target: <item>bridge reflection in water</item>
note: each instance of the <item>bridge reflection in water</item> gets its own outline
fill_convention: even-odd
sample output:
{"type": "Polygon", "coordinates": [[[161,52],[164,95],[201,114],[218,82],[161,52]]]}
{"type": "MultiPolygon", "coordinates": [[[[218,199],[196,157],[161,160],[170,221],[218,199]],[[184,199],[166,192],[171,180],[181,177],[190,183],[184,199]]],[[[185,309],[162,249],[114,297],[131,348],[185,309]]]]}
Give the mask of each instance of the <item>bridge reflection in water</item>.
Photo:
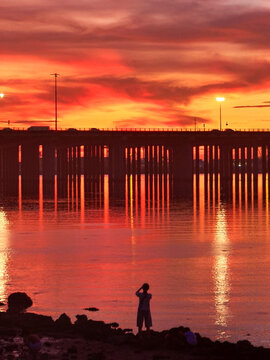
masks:
{"type": "Polygon", "coordinates": [[[212,176],[201,174],[193,176],[193,192],[179,195],[179,190],[174,195],[174,184],[169,175],[134,175],[126,175],[124,184],[120,183],[118,184],[114,181],[110,182],[109,175],[104,175],[99,177],[86,184],[84,175],[71,177],[67,179],[66,183],[61,182],[61,187],[57,182],[57,175],[55,179],[51,194],[44,196],[42,174],[39,178],[39,190],[35,197],[30,197],[24,198],[21,183],[21,176],[19,176],[18,197],[2,196],[1,202],[14,204],[18,201],[19,209],[23,209],[23,204],[33,200],[38,201],[41,212],[43,208],[43,203],[52,204],[56,212],[59,206],[66,206],[67,210],[80,212],[83,220],[85,208],[103,209],[105,215],[110,206],[118,206],[125,207],[127,212],[135,212],[142,215],[148,210],[159,212],[169,211],[170,205],[177,202],[192,203],[194,208],[210,208],[218,206],[222,203],[227,202],[232,204],[233,208],[251,206],[259,204],[268,206],[269,198],[268,175],[259,174],[255,182],[253,176],[249,177],[247,174],[238,180],[234,174],[230,186],[224,187],[221,182],[220,176],[212,176]]]}

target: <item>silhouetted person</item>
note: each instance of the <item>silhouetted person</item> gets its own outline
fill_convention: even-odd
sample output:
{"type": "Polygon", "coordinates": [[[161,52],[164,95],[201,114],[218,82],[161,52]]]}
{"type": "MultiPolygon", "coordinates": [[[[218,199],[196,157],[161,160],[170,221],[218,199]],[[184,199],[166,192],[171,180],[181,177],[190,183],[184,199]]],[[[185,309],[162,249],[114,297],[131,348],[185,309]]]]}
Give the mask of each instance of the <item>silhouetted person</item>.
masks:
{"type": "Polygon", "coordinates": [[[150,327],[152,326],[152,322],[150,308],[150,301],[152,297],[152,294],[148,293],[149,288],[149,284],[145,283],[136,291],[136,296],[140,297],[139,298],[139,302],[137,315],[137,319],[138,333],[141,334],[143,325],[144,322],[148,333],[149,331],[150,333],[150,327]],[[142,292],[140,291],[143,290],[142,292]]]}
{"type": "Polygon", "coordinates": [[[36,334],[29,334],[28,331],[25,331],[24,336],[24,343],[27,347],[28,348],[31,360],[37,360],[38,358],[38,354],[42,347],[42,344],[40,339],[38,335],[36,334]]]}

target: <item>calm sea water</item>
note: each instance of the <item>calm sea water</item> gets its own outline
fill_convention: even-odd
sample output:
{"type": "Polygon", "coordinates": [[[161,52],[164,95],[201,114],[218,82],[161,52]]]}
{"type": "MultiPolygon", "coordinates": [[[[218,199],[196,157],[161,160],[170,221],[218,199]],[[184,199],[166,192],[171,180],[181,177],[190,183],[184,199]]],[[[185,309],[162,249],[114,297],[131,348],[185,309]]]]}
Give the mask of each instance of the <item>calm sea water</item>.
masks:
{"type": "Polygon", "coordinates": [[[246,193],[234,193],[231,199],[224,201],[219,192],[210,197],[207,191],[201,174],[199,192],[189,199],[174,199],[170,197],[169,184],[149,193],[145,188],[143,175],[139,187],[131,185],[132,179],[127,179],[126,192],[121,200],[112,199],[109,195],[108,177],[104,181],[104,192],[87,195],[82,191],[73,191],[68,199],[43,199],[41,193],[36,200],[13,199],[2,203],[0,214],[0,301],[5,301],[10,293],[24,290],[34,301],[33,311],[51,315],[55,318],[65,312],[74,318],[76,314],[87,314],[95,320],[118,321],[121,327],[136,328],[137,299],[133,293],[145,282],[149,282],[153,297],[151,305],[154,329],[159,330],[181,325],[190,326],[192,330],[215,339],[234,341],[245,338],[258,345],[270,346],[270,262],[269,211],[268,192],[263,196],[260,175],[258,196],[249,198],[246,193]],[[100,312],[88,313],[82,309],[91,306],[99,307],[100,312]]]}

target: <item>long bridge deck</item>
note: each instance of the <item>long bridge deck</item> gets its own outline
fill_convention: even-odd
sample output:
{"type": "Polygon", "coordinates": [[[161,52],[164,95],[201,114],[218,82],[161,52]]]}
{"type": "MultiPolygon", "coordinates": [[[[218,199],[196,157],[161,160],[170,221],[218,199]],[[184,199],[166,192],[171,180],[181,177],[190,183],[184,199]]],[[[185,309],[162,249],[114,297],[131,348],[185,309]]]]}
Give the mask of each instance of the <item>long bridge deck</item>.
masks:
{"type": "Polygon", "coordinates": [[[84,175],[85,183],[106,173],[110,176],[110,181],[119,183],[124,182],[125,174],[143,174],[147,175],[162,174],[169,174],[174,183],[175,188],[190,189],[192,185],[193,175],[203,172],[207,175],[218,174],[223,184],[231,184],[233,173],[237,179],[245,174],[249,176],[253,175],[255,183],[259,171],[266,175],[270,170],[270,131],[235,131],[231,130],[223,131],[214,130],[210,131],[140,130],[101,130],[97,129],[83,130],[71,129],[64,131],[57,131],[34,128],[26,130],[18,130],[4,129],[0,131],[0,181],[3,194],[16,194],[18,187],[18,178],[20,174],[23,193],[29,195],[38,190],[39,176],[43,176],[43,184],[45,193],[51,191],[55,178],[57,174],[57,187],[66,182],[69,176],[84,175]]]}

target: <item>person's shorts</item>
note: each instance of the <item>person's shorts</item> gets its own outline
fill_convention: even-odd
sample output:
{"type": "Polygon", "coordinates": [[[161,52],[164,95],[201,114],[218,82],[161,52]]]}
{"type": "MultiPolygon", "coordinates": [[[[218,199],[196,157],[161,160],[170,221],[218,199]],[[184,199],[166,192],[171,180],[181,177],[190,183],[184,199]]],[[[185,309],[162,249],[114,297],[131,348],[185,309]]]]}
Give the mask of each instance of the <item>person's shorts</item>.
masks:
{"type": "Polygon", "coordinates": [[[151,327],[152,325],[152,323],[151,314],[149,310],[138,310],[137,317],[137,325],[138,327],[142,327],[144,322],[146,327],[151,327]]]}

